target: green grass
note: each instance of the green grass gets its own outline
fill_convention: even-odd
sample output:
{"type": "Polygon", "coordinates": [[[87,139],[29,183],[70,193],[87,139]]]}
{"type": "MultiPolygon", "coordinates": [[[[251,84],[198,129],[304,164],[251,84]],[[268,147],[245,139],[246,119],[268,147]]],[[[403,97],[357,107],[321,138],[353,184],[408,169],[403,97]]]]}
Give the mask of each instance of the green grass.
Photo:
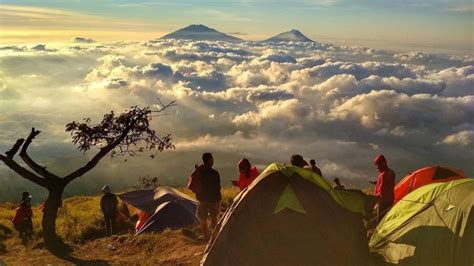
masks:
{"type": "MultiPolygon", "coordinates": [[[[99,207],[99,197],[73,197],[63,201],[63,206],[59,211],[56,223],[57,233],[65,240],[72,242],[82,242],[88,239],[92,239],[100,235],[101,229],[101,215],[99,207]]],[[[15,232],[11,219],[14,216],[16,205],[11,203],[0,204],[0,224],[10,229],[15,232]]],[[[42,218],[42,211],[37,207],[33,207],[33,216],[34,238],[40,238],[42,234],[41,222],[42,218]]]]}
{"type": "Polygon", "coordinates": [[[56,226],[58,235],[62,237],[65,240],[78,243],[82,243],[87,240],[96,238],[103,235],[103,230],[101,225],[102,219],[102,215],[100,209],[100,199],[97,195],[96,197],[75,197],[64,200],[63,205],[59,212],[56,226]]]}
{"type": "MultiPolygon", "coordinates": [[[[89,240],[99,238],[104,236],[104,231],[102,223],[103,216],[100,210],[100,196],[80,196],[68,198],[64,200],[62,206],[59,210],[56,225],[56,229],[59,236],[65,241],[75,243],[83,243],[89,240]]],[[[12,203],[2,203],[0,206],[0,225],[13,231],[13,236],[17,236],[16,232],[10,219],[14,216],[17,205],[12,203]]],[[[39,239],[42,234],[41,224],[42,212],[38,207],[33,207],[33,216],[34,238],[39,239]]],[[[222,188],[222,206],[226,208],[231,204],[233,199],[239,192],[238,188],[222,188]]],[[[179,188],[179,190],[193,197],[193,193],[189,190],[185,188],[179,188]]]]}
{"type": "Polygon", "coordinates": [[[240,191],[240,189],[236,187],[228,187],[230,188],[225,188],[221,190],[222,197],[221,204],[226,207],[230,206],[230,204],[232,204],[234,198],[240,191]]]}

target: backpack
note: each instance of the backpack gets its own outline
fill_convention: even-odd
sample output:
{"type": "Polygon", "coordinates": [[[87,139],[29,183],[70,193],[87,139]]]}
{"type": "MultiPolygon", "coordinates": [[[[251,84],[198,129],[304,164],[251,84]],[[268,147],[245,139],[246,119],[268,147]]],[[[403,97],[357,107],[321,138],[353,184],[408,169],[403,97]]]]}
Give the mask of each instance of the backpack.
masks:
{"type": "Polygon", "coordinates": [[[199,194],[202,190],[202,176],[205,169],[204,165],[196,166],[194,171],[189,178],[188,184],[187,187],[196,194],[199,194]]]}
{"type": "Polygon", "coordinates": [[[20,226],[24,224],[25,222],[26,221],[30,219],[30,217],[26,214],[24,209],[21,207],[17,207],[16,211],[15,209],[15,214],[12,218],[11,220],[12,222],[15,226],[20,226]]]}

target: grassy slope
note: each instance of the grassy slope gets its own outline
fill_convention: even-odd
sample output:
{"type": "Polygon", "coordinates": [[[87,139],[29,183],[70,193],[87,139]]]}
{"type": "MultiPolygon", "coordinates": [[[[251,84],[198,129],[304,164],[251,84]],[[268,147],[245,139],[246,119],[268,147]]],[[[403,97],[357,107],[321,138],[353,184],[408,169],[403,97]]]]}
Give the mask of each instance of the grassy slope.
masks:
{"type": "MultiPolygon", "coordinates": [[[[198,264],[206,244],[198,241],[196,236],[198,231],[197,229],[168,230],[162,233],[142,235],[137,237],[130,233],[126,233],[108,238],[104,237],[104,233],[101,225],[102,217],[100,212],[98,195],[89,197],[74,197],[64,200],[58,216],[57,225],[58,234],[73,248],[70,258],[58,258],[41,247],[41,212],[37,207],[33,207],[34,217],[33,221],[35,231],[34,242],[26,247],[21,245],[16,232],[13,228],[10,220],[14,213],[16,205],[9,203],[0,204],[0,259],[5,261],[8,265],[41,264],[91,264],[138,264],[157,265],[198,264]],[[108,244],[112,244],[118,248],[112,251],[107,248],[108,244]]],[[[227,188],[222,190],[223,198],[222,204],[226,206],[231,203],[233,198],[238,192],[235,188],[227,188]]],[[[179,189],[188,194],[192,194],[188,189],[179,189]]]]}

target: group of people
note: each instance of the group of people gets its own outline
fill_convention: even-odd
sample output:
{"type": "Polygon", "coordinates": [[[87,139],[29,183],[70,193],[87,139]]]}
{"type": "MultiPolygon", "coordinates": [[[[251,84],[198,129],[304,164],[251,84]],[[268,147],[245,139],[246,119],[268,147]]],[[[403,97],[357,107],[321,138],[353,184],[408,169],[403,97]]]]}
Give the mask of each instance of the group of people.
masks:
{"type": "MultiPolygon", "coordinates": [[[[211,153],[203,153],[202,158],[203,164],[194,166],[196,167],[189,179],[188,188],[194,192],[198,201],[197,215],[204,238],[210,238],[210,232],[217,224],[221,194],[220,175],[213,167],[214,163],[214,159],[211,153]],[[211,229],[209,229],[207,220],[210,216],[211,223],[211,229]]],[[[370,182],[375,185],[374,194],[377,200],[374,210],[376,214],[376,223],[378,224],[383,217],[393,205],[394,199],[395,172],[389,168],[386,160],[383,155],[379,155],[374,159],[374,164],[379,173],[375,181],[370,182]]],[[[253,167],[248,159],[243,158],[239,161],[238,166],[239,176],[238,180],[232,180],[232,184],[238,187],[242,190],[249,186],[255,178],[259,176],[259,172],[254,165],[253,167]]],[[[307,169],[323,177],[322,171],[317,167],[314,159],[311,159],[309,165],[301,155],[296,154],[291,157],[290,161],[291,165],[307,169]]],[[[344,190],[345,188],[340,182],[339,178],[334,178],[334,189],[339,190],[344,190]]]]}
{"type": "MultiPolygon", "coordinates": [[[[195,194],[198,201],[197,214],[202,232],[205,239],[209,238],[212,230],[217,224],[217,220],[219,212],[219,207],[222,196],[221,195],[220,175],[214,168],[213,170],[214,159],[211,153],[204,153],[202,156],[202,165],[196,165],[189,179],[188,188],[195,194]],[[208,217],[211,221],[210,230],[208,226],[208,217]]],[[[239,178],[236,180],[232,180],[232,184],[242,190],[248,187],[260,174],[256,167],[251,165],[250,161],[244,158],[239,161],[237,166],[239,173],[239,178]]],[[[299,167],[306,168],[322,176],[321,170],[317,167],[314,159],[311,159],[309,164],[305,161],[301,155],[293,155],[290,160],[292,165],[299,167]]]]}
{"type": "MultiPolygon", "coordinates": [[[[189,178],[188,188],[195,194],[198,201],[197,211],[196,215],[200,222],[200,225],[204,238],[209,238],[212,230],[217,224],[220,202],[222,198],[221,191],[221,185],[219,172],[213,168],[214,160],[212,153],[204,153],[202,156],[202,165],[196,165],[189,178]],[[207,221],[209,217],[211,221],[210,230],[207,221]]],[[[387,161],[383,155],[378,155],[374,160],[374,164],[379,173],[375,181],[369,181],[376,186],[373,194],[377,199],[377,203],[374,209],[376,213],[377,224],[393,205],[394,199],[395,172],[388,167],[387,161]]],[[[33,213],[31,207],[31,197],[30,193],[25,191],[22,195],[22,199],[15,212],[15,216],[11,219],[15,228],[19,233],[21,239],[25,242],[32,238],[33,226],[32,221],[33,213]]],[[[116,195],[112,193],[110,187],[106,185],[102,189],[103,195],[100,201],[100,206],[104,217],[106,234],[109,236],[116,232],[116,228],[115,223],[118,203],[118,199],[116,195]]],[[[260,174],[256,167],[251,165],[249,159],[243,158],[238,162],[237,167],[239,172],[239,176],[237,180],[232,180],[232,184],[242,190],[248,187],[260,174]]],[[[291,165],[309,170],[323,177],[322,171],[317,167],[314,159],[311,159],[309,165],[300,154],[291,156],[290,161],[291,165]]],[[[337,177],[334,180],[336,190],[344,190],[345,188],[337,177]]]]}

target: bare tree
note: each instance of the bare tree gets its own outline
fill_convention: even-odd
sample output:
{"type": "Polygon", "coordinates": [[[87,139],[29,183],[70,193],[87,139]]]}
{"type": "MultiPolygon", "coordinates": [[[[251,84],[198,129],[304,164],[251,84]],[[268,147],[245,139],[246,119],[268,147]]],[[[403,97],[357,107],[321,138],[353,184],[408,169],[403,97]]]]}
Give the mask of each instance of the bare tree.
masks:
{"type": "Polygon", "coordinates": [[[96,166],[103,157],[110,153],[111,157],[128,155],[133,156],[140,152],[147,150],[158,152],[174,148],[169,134],[165,136],[158,136],[156,132],[150,128],[150,121],[170,106],[175,106],[174,101],[166,105],[161,105],[156,110],[151,107],[142,108],[134,106],[117,116],[113,111],[104,115],[102,121],[97,124],[92,124],[90,117],[81,122],[74,121],[66,125],[65,131],[71,134],[73,143],[84,153],[94,147],[98,148],[98,152],[84,165],[76,170],[64,176],[58,176],[37,163],[28,155],[28,148],[40,131],[33,128],[26,139],[18,139],[11,149],[4,154],[0,154],[0,160],[20,176],[47,189],[49,194],[44,207],[44,212],[42,221],[43,235],[46,246],[52,247],[59,240],[56,233],[56,218],[65,187],[74,180],[84,175],[96,166]],[[16,162],[14,157],[20,149],[19,156],[31,170],[24,167],[16,162]]]}

